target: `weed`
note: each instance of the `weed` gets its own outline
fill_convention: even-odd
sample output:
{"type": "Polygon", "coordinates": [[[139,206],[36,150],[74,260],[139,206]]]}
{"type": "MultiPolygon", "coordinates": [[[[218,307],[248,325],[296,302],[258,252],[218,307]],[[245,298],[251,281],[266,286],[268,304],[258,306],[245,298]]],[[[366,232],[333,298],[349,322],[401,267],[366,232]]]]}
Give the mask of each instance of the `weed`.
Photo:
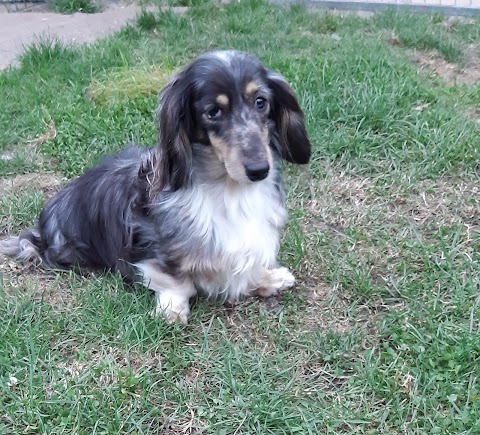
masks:
{"type": "Polygon", "coordinates": [[[88,13],[94,13],[99,12],[101,8],[98,4],[91,0],[49,0],[50,6],[55,12],[66,13],[73,13],[77,12],[88,13]]]}

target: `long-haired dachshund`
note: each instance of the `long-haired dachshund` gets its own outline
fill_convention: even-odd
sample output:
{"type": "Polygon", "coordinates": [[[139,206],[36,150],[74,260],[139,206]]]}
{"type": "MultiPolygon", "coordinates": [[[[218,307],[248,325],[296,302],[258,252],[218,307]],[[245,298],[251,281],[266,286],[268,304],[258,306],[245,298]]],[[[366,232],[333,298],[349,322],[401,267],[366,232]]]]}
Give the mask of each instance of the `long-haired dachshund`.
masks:
{"type": "Polygon", "coordinates": [[[281,159],[298,164],[308,164],[311,146],[304,124],[304,115],[291,88],[282,76],[265,68],[256,57],[237,51],[213,51],[200,56],[171,80],[161,93],[158,113],[159,132],[157,146],[152,149],[132,146],[104,161],[69,184],[47,202],[34,229],[0,242],[0,253],[43,263],[53,268],[119,271],[127,280],[139,282],[156,293],[156,314],[164,314],[167,320],[186,323],[190,312],[189,299],[200,291],[209,296],[221,296],[231,302],[244,295],[271,296],[294,285],[294,277],[286,268],[277,266],[280,234],[287,217],[281,178],[281,159]]]}

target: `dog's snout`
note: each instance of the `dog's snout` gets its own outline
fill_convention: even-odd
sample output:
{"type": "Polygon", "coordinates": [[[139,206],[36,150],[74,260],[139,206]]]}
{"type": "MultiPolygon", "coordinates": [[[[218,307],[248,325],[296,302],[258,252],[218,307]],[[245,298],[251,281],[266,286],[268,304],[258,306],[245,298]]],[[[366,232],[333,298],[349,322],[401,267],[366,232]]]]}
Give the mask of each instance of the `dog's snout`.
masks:
{"type": "Polygon", "coordinates": [[[264,179],[267,177],[270,167],[268,161],[264,161],[245,164],[245,169],[247,177],[252,181],[259,181],[264,179]]]}

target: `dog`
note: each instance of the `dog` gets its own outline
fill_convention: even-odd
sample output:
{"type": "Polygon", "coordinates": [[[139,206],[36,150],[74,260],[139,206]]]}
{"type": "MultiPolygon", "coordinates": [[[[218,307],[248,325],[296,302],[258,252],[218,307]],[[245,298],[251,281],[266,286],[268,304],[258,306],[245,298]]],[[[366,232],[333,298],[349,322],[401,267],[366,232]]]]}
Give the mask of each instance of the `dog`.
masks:
{"type": "Polygon", "coordinates": [[[305,127],[304,114],[292,89],[283,76],[266,68],[256,57],[246,53],[229,50],[204,53],[175,75],[160,93],[156,116],[159,128],[157,144],[153,149],[131,145],[119,153],[104,159],[100,164],[68,184],[47,202],[34,229],[0,242],[0,253],[25,261],[41,262],[50,268],[120,272],[126,282],[142,284],[154,292],[156,301],[155,315],[162,314],[169,323],[177,321],[187,323],[190,312],[189,300],[199,292],[209,297],[219,297],[232,303],[243,296],[254,295],[269,297],[294,285],[295,279],[288,269],[277,264],[281,233],[287,218],[281,170],[282,159],[297,164],[308,164],[311,154],[311,144],[305,127]]]}

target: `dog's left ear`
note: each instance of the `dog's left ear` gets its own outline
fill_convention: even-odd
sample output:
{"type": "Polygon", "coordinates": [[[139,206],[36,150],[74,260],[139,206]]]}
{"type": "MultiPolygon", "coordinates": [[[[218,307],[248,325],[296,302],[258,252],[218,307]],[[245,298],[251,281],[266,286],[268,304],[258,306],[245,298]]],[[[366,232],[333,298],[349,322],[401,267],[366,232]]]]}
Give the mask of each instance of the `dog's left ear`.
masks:
{"type": "Polygon", "coordinates": [[[305,125],[303,112],[293,91],[286,80],[279,74],[272,71],[267,71],[267,77],[268,85],[273,94],[273,103],[271,109],[271,116],[276,125],[279,136],[280,151],[283,158],[291,163],[302,164],[308,163],[311,155],[311,145],[305,125]]]}

